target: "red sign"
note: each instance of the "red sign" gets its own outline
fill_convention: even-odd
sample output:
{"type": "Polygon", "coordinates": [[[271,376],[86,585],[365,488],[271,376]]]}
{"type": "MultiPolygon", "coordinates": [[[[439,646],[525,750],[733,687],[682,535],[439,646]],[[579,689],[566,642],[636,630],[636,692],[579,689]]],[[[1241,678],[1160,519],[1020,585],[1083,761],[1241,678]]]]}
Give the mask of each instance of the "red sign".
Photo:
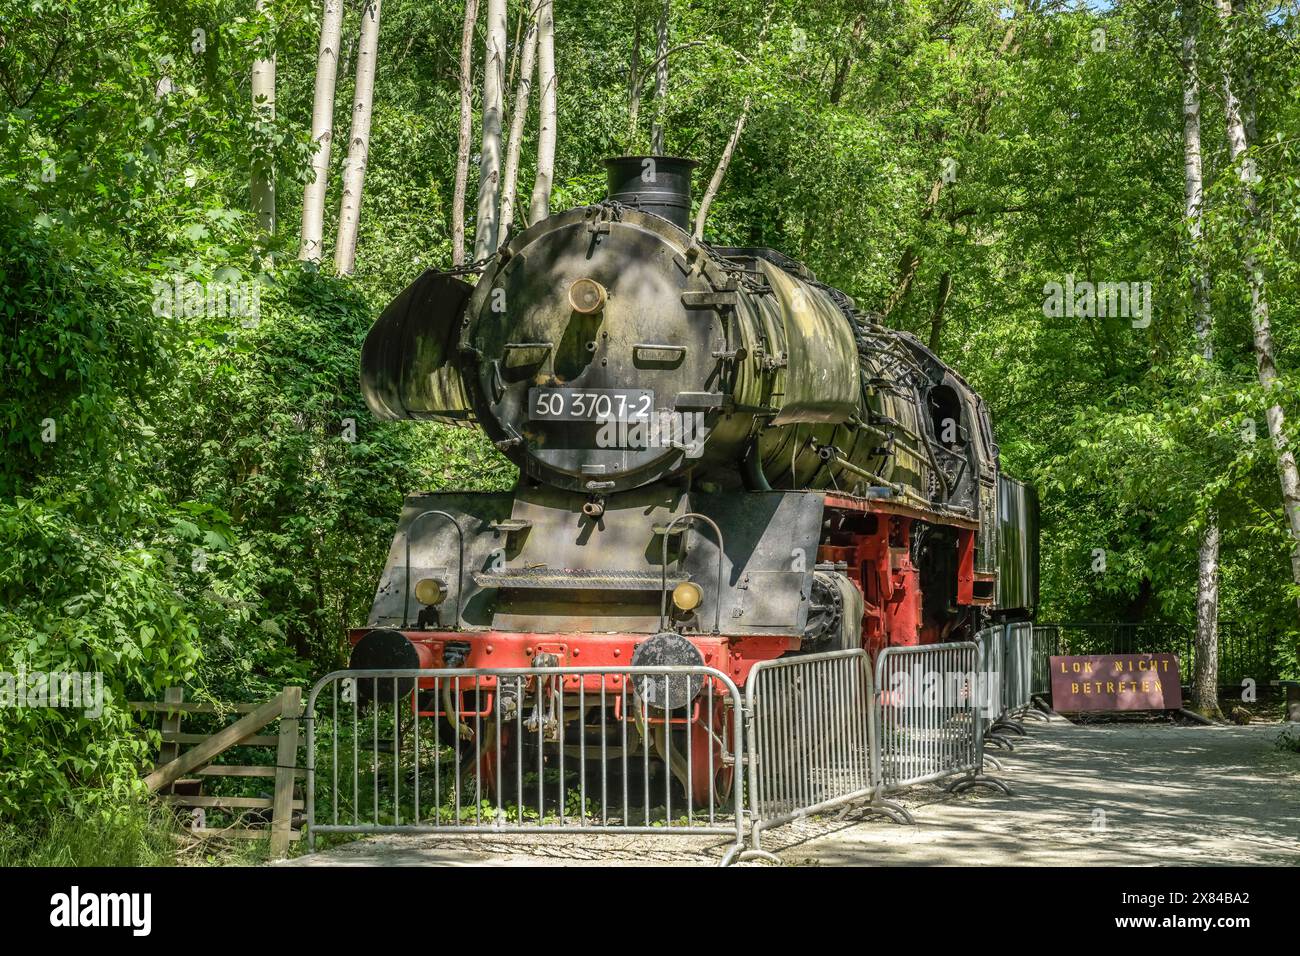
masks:
{"type": "Polygon", "coordinates": [[[1061,712],[1152,710],[1181,709],[1182,703],[1178,659],[1172,653],[1072,656],[1051,656],[1050,661],[1053,710],[1061,712]]]}

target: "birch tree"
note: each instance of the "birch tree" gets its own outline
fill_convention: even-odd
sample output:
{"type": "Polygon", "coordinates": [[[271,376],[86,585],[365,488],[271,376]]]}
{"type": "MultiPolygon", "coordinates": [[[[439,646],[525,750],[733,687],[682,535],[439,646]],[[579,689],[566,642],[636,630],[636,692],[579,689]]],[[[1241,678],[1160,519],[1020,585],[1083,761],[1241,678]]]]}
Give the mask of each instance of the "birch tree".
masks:
{"type": "MultiPolygon", "coordinates": [[[[1182,0],[1180,11],[1182,34],[1181,68],[1185,195],[1184,215],[1188,231],[1192,272],[1191,282],[1197,340],[1202,355],[1208,365],[1214,361],[1213,318],[1210,304],[1208,276],[1205,272],[1202,243],[1203,225],[1203,189],[1198,58],[1198,9],[1194,0],[1182,0]]],[[[1198,552],[1198,570],[1196,603],[1195,672],[1192,685],[1192,703],[1202,714],[1218,716],[1218,629],[1220,532],[1216,512],[1210,507],[1198,552]]]]}
{"type": "Polygon", "coordinates": [[[667,94],[668,78],[668,53],[670,0],[663,0],[660,17],[657,25],[656,74],[655,96],[656,108],[655,119],[652,125],[651,144],[652,155],[664,155],[665,148],[663,122],[664,100],[667,94]]]}
{"type": "Polygon", "coordinates": [[[548,216],[553,178],[556,138],[557,109],[556,104],[556,80],[554,56],[553,0],[539,0],[538,19],[538,55],[539,112],[538,157],[536,175],[529,216],[530,223],[536,223],[548,216]]]}
{"type": "Polygon", "coordinates": [[[472,109],[473,79],[473,41],[478,9],[478,0],[467,0],[461,43],[459,77],[460,103],[459,129],[452,216],[452,254],[454,267],[465,264],[465,207],[473,114],[472,109]]]}
{"type": "MultiPolygon", "coordinates": [[[[1278,386],[1278,373],[1274,355],[1266,280],[1255,251],[1263,238],[1261,215],[1252,190],[1252,165],[1246,154],[1249,146],[1231,71],[1231,58],[1224,56],[1222,74],[1226,131],[1231,158],[1243,179],[1242,195],[1246,230],[1242,262],[1251,298],[1251,321],[1258,380],[1267,395],[1273,393],[1278,386]]],[[[1274,400],[1266,410],[1268,432],[1277,452],[1282,499],[1292,541],[1291,557],[1293,582],[1300,587],[1300,479],[1294,453],[1288,446],[1285,434],[1285,415],[1280,403],[1274,400]]],[[[1214,0],[1226,37],[1231,37],[1234,31],[1232,0],[1214,0]]]]}
{"type": "MultiPolygon", "coordinates": [[[[276,203],[274,170],[269,157],[256,156],[252,165],[250,184],[251,206],[259,228],[263,235],[268,237],[274,234],[276,226],[276,203]]],[[[276,67],[274,57],[254,59],[251,71],[251,92],[256,120],[259,125],[273,122],[275,118],[276,84],[276,67]]],[[[264,15],[267,0],[257,0],[256,9],[259,15],[264,15]]]]}
{"type": "Polygon", "coordinates": [[[303,260],[320,260],[322,252],[323,219],[333,132],[333,120],[343,9],[343,0],[325,0],[315,79],[312,122],[312,141],[317,145],[312,161],[312,177],[304,192],[299,258],[303,260]]]}
{"type": "Polygon", "coordinates": [[[381,4],[381,0],[369,0],[362,13],[356,65],[356,83],[353,104],[353,113],[348,156],[343,179],[343,193],[335,255],[336,271],[344,275],[354,272],[359,217],[368,157],[381,4]]]}
{"type": "Polygon", "coordinates": [[[507,13],[505,0],[488,0],[484,70],[482,120],[482,140],[474,254],[475,262],[483,259],[496,251],[499,225],[499,205],[502,165],[503,98],[506,70],[507,13]]]}
{"type": "MultiPolygon", "coordinates": [[[[665,63],[677,53],[690,48],[707,45],[703,40],[692,40],[667,49],[657,55],[648,67],[642,67],[640,60],[640,43],[639,36],[640,24],[638,19],[634,29],[634,37],[629,74],[628,133],[627,139],[630,149],[635,149],[639,134],[639,120],[641,101],[646,77],[653,72],[658,82],[658,69],[661,63],[665,63]]],[[[663,148],[661,130],[659,148],[660,152],[663,148]]],[[[666,73],[664,78],[666,90],[666,73]]],[[[652,124],[652,139],[654,127],[652,124]]]]}
{"type": "Polygon", "coordinates": [[[504,242],[514,220],[521,147],[528,111],[535,65],[537,42],[537,9],[535,3],[529,14],[529,20],[519,56],[519,72],[508,140],[501,204],[500,244],[504,242]]]}

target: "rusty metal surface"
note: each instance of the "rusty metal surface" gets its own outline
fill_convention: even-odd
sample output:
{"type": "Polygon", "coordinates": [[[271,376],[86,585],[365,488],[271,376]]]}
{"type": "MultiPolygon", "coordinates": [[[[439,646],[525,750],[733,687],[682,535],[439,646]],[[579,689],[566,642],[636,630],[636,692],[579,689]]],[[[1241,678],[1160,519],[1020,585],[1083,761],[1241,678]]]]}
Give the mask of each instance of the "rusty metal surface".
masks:
{"type": "Polygon", "coordinates": [[[844,294],[818,283],[803,265],[766,250],[740,249],[727,259],[660,215],[613,202],[558,213],[511,238],[474,288],[452,277],[426,274],[393,302],[367,340],[363,377],[368,401],[379,416],[477,420],[526,477],[563,489],[606,496],[690,472],[721,487],[819,488],[887,497],[925,507],[932,501],[975,515],[992,505],[977,490],[995,474],[996,457],[983,404],[966,383],[912,336],[869,324],[844,294]],[[641,404],[637,414],[588,415],[596,400],[641,404]],[[761,469],[757,486],[736,467],[756,442],[761,469]]]}
{"type": "Polygon", "coordinates": [[[682,230],[690,230],[691,174],[698,162],[680,157],[656,156],[622,156],[605,160],[607,179],[607,195],[609,199],[665,218],[682,230]]]}
{"type": "Polygon", "coordinates": [[[493,523],[510,517],[514,494],[505,493],[434,493],[409,496],[404,502],[397,529],[367,622],[371,626],[397,627],[402,624],[406,578],[405,551],[407,530],[417,516],[431,509],[443,510],[455,516],[465,536],[465,558],[464,595],[458,595],[457,570],[458,539],[454,529],[445,521],[421,521],[412,540],[411,585],[425,577],[437,577],[447,583],[448,595],[442,607],[450,610],[460,599],[464,626],[485,628],[491,621],[489,596],[472,581],[470,571],[487,567],[494,560],[494,554],[506,546],[509,535],[492,528],[493,523]]]}
{"type": "MultiPolygon", "coordinates": [[[[842,510],[888,514],[924,520],[934,520],[934,515],[932,511],[904,502],[861,497],[837,493],[828,493],[825,497],[826,507],[842,510]]],[[[959,515],[950,515],[945,517],[945,523],[957,528],[976,529],[980,526],[977,520],[959,515]]]]}
{"type": "Polygon", "coordinates": [[[778,412],[770,424],[778,426],[800,423],[843,423],[858,414],[861,394],[856,343],[848,320],[825,293],[766,261],[759,261],[773,295],[762,300],[776,309],[783,334],[780,350],[784,367],[784,388],[778,412]]]}
{"type": "MultiPolygon", "coordinates": [[[[552,589],[572,590],[653,591],[656,595],[660,593],[665,582],[660,573],[642,570],[549,568],[536,568],[524,567],[492,571],[473,572],[472,577],[480,587],[503,589],[511,588],[547,590],[552,589]]],[[[671,571],[666,578],[667,585],[671,588],[690,579],[687,575],[671,571]]]]}
{"type": "Polygon", "coordinates": [[[363,345],[361,363],[361,388],[368,407],[379,420],[410,418],[462,423],[471,417],[456,359],[461,318],[473,287],[454,277],[426,271],[392,301],[370,330],[363,345]]]}
{"type": "Polygon", "coordinates": [[[732,460],[746,436],[718,426],[723,402],[717,354],[728,351],[728,334],[717,308],[695,308],[682,301],[685,293],[711,294],[724,277],[685,265],[691,237],[659,216],[607,206],[572,210],[546,219],[510,240],[504,256],[484,274],[468,306],[469,323],[462,340],[472,403],[488,434],[526,475],[567,490],[606,493],[631,489],[703,463],[718,465],[732,460]],[[631,387],[653,393],[652,430],[629,418],[621,430],[618,422],[538,420],[528,402],[532,389],[613,390],[631,387]],[[573,284],[590,280],[607,291],[605,305],[591,314],[575,311],[568,296],[573,284]],[[701,434],[700,448],[682,447],[701,434]],[[716,401],[701,402],[700,396],[716,396],[716,401]]]}
{"type": "Polygon", "coordinates": [[[545,487],[521,488],[515,493],[417,495],[407,499],[369,619],[370,626],[399,626],[404,612],[406,536],[415,517],[435,509],[453,515],[465,538],[464,598],[458,593],[458,538],[449,521],[420,521],[411,537],[411,587],[423,577],[434,577],[445,583],[449,594],[439,609],[441,626],[451,626],[458,599],[465,628],[538,633],[605,632],[654,633],[659,630],[661,588],[690,580],[699,585],[705,596],[696,612],[672,618],[687,634],[712,632],[716,618],[721,634],[795,636],[802,634],[807,618],[823,510],[823,496],[813,492],[785,493],[712,494],[657,485],[611,497],[598,520],[580,513],[584,496],[545,487]],[[670,536],[668,568],[662,566],[663,531],[673,519],[692,510],[717,522],[723,536],[721,583],[718,576],[719,548],[708,529],[690,527],[670,536]]]}

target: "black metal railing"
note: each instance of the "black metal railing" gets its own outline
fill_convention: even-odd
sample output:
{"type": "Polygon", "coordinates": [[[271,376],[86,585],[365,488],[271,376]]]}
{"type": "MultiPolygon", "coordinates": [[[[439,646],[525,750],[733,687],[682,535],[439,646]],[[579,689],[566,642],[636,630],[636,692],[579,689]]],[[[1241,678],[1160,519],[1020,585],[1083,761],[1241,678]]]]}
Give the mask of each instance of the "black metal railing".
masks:
{"type": "MultiPolygon", "coordinates": [[[[1195,666],[1195,626],[1156,622],[1139,623],[1090,622],[1086,623],[1047,623],[1035,625],[1033,662],[1036,676],[1041,665],[1045,674],[1046,660],[1052,655],[1114,654],[1123,653],[1172,653],[1178,655],[1182,681],[1190,684],[1195,666]]],[[[1279,677],[1272,636],[1236,622],[1220,622],[1218,631],[1219,685],[1237,685],[1249,678],[1262,685],[1279,677]]]]}

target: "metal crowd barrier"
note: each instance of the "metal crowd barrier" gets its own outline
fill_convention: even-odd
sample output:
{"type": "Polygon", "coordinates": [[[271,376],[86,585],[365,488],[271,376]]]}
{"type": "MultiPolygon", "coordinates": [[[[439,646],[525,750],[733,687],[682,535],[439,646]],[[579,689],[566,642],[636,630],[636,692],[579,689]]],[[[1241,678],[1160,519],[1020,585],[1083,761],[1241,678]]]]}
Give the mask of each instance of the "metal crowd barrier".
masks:
{"type": "Polygon", "coordinates": [[[986,737],[992,724],[1002,717],[1005,709],[1004,686],[1004,667],[1005,645],[1002,626],[996,625],[982,628],[976,635],[974,641],[979,649],[984,698],[984,706],[981,712],[981,721],[986,737]]]}
{"type": "Polygon", "coordinates": [[[1050,656],[1060,654],[1060,631],[1056,625],[1034,625],[1032,634],[1031,669],[1032,673],[1030,686],[1031,698],[1035,696],[1045,698],[1050,697],[1051,689],[1050,656]]]}
{"type": "Polygon", "coordinates": [[[741,693],[727,674],[704,666],[629,666],[621,667],[460,668],[335,671],[313,686],[307,704],[307,816],[311,849],[318,834],[572,832],[717,834],[733,839],[722,864],[731,863],[743,844],[742,790],[737,765],[742,749],[741,693]],[[673,709],[666,712],[651,705],[654,700],[673,709]],[[720,786],[702,785],[699,773],[720,786]]]}
{"type": "Polygon", "coordinates": [[[1005,624],[1006,666],[1006,678],[1004,698],[1008,712],[1021,713],[1031,704],[1032,659],[1032,621],[1005,624]]]}
{"type": "Polygon", "coordinates": [[[877,656],[874,672],[865,649],[761,661],[751,672],[744,698],[728,675],[709,667],[670,666],[406,669],[335,671],[315,683],[307,705],[307,812],[309,848],[318,834],[447,834],[591,832],[712,834],[731,838],[722,864],[754,855],[773,857],[761,849],[762,835],[773,827],[839,807],[885,813],[897,822],[914,822],[909,812],[885,795],[919,784],[953,778],[949,790],[984,784],[1009,793],[1004,784],[982,775],[987,714],[1000,715],[1001,680],[993,668],[1006,650],[996,638],[990,667],[978,642],[887,648],[877,656]],[[752,849],[742,851],[748,822],[752,849]]]}
{"type": "Polygon", "coordinates": [[[1015,660],[1012,676],[1014,683],[1008,693],[1008,704],[1011,714],[1021,721],[1028,719],[1046,720],[1047,716],[1033,706],[1033,696],[1045,694],[1038,688],[1041,682],[1050,682],[1050,658],[1040,653],[1039,644],[1035,636],[1036,630],[1032,621],[1023,621],[1006,624],[1009,645],[1013,649],[1015,660]]]}
{"type": "Polygon", "coordinates": [[[898,822],[913,822],[904,808],[880,798],[874,758],[875,724],[871,662],[866,650],[856,649],[762,661],[752,668],[746,687],[746,733],[751,848],[740,857],[773,856],[761,849],[764,830],[838,807],[866,803],[868,809],[887,814],[898,822]]]}
{"type": "Polygon", "coordinates": [[[1015,622],[987,627],[977,633],[975,640],[983,654],[985,679],[994,690],[983,721],[985,742],[1009,750],[1015,749],[1006,736],[1010,732],[1024,737],[1023,719],[1033,713],[1031,707],[1036,669],[1039,663],[1035,655],[1033,622],[1015,622]]]}
{"type": "Polygon", "coordinates": [[[973,642],[884,648],[876,658],[876,775],[881,796],[915,785],[960,775],[949,787],[955,790],[981,784],[1009,792],[1001,782],[983,776],[984,663],[979,645],[973,642]]]}

